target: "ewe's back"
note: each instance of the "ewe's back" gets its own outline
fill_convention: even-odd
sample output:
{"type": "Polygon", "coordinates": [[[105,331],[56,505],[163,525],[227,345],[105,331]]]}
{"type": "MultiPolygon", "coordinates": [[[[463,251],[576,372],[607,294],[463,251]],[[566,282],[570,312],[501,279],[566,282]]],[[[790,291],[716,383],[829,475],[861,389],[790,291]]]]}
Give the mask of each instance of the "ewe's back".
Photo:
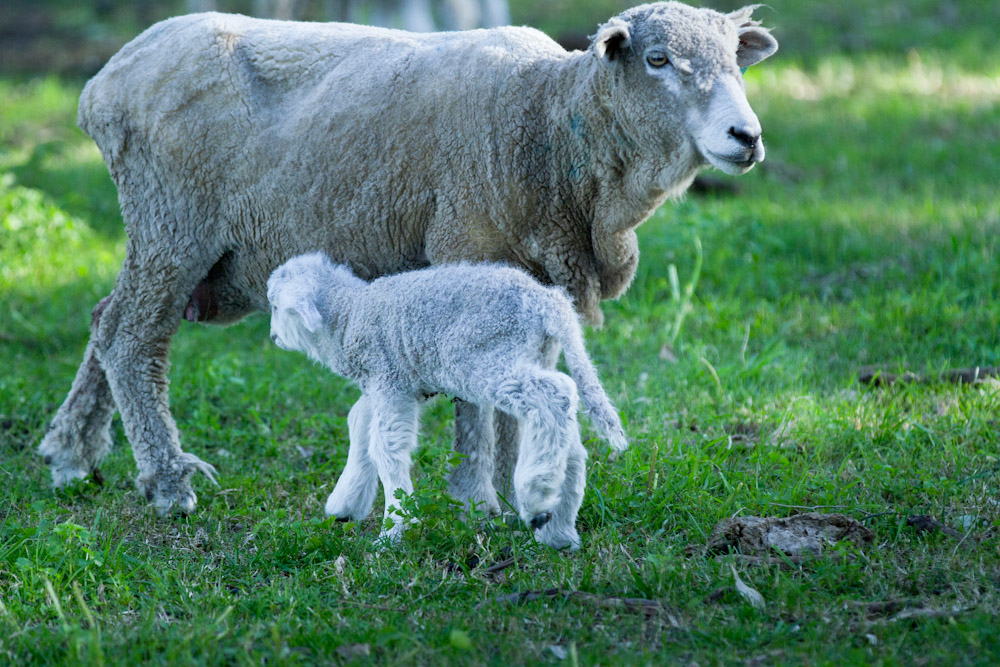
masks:
{"type": "MultiPolygon", "coordinates": [[[[540,129],[550,95],[538,94],[537,87],[551,85],[552,77],[530,75],[536,64],[567,58],[567,53],[541,33],[529,28],[502,28],[454,33],[417,34],[355,25],[282,22],[210,13],[180,17],[156,24],[123,48],[87,85],[80,99],[79,123],[101,149],[125,205],[150,210],[150,196],[172,193],[158,208],[172,207],[177,224],[202,238],[220,239],[241,251],[236,275],[247,276],[258,301],[270,270],[292,255],[322,249],[338,262],[348,262],[366,279],[441,261],[447,250],[454,259],[505,259],[510,240],[493,238],[504,216],[538,215],[533,192],[524,185],[548,153],[520,151],[540,129]],[[457,239],[451,229],[457,219],[467,230],[486,229],[481,240],[457,239]],[[447,231],[439,238],[426,232],[433,221],[447,231]]],[[[157,222],[126,215],[129,226],[147,226],[149,239],[158,239],[157,222]]]]}
{"type": "Polygon", "coordinates": [[[516,27],[441,33],[415,33],[353,24],[274,21],[217,13],[203,13],[177,17],[155,24],[122,48],[86,86],[80,104],[79,123],[102,147],[102,125],[124,118],[132,128],[158,129],[192,120],[209,128],[246,124],[260,128],[285,119],[297,110],[330,117],[346,107],[360,113],[422,102],[409,110],[417,114],[447,87],[491,86],[539,58],[565,57],[566,52],[544,34],[531,28],[516,27]]]}

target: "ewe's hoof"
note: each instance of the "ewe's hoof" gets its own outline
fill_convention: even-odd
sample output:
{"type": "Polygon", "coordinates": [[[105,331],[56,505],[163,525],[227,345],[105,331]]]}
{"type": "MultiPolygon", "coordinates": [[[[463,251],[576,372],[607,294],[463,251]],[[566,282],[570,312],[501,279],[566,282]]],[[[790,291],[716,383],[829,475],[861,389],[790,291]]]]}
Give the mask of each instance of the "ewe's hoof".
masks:
{"type": "Polygon", "coordinates": [[[187,514],[193,511],[196,505],[197,497],[192,488],[188,479],[159,479],[149,476],[140,476],[136,481],[136,487],[139,493],[149,501],[160,516],[167,516],[173,514],[187,514]]]}
{"type": "Polygon", "coordinates": [[[388,529],[383,529],[373,545],[376,554],[386,553],[397,547],[402,542],[403,532],[403,525],[397,524],[388,529]]]}
{"type": "Polygon", "coordinates": [[[530,525],[533,530],[541,529],[544,526],[552,519],[552,512],[544,512],[534,516],[530,521],[530,525]]]}
{"type": "Polygon", "coordinates": [[[197,497],[191,486],[190,479],[194,473],[200,473],[206,476],[214,485],[219,486],[215,479],[216,469],[211,465],[188,453],[183,453],[176,458],[166,470],[142,475],[135,481],[137,489],[154,507],[162,517],[172,513],[187,514],[193,511],[197,502],[197,497]]]}
{"type": "Polygon", "coordinates": [[[455,479],[456,475],[452,473],[453,478],[449,485],[449,495],[458,500],[462,501],[465,513],[469,513],[473,507],[488,517],[498,516],[501,512],[500,502],[496,492],[489,480],[476,479],[475,481],[468,479],[466,475],[459,479],[455,479]]]}
{"type": "Polygon", "coordinates": [[[87,477],[90,472],[86,467],[69,463],[65,463],[53,460],[52,456],[46,456],[44,460],[46,465],[50,466],[53,488],[58,489],[65,487],[77,480],[81,480],[87,477]]]}
{"type": "Polygon", "coordinates": [[[59,489],[77,480],[86,478],[91,472],[93,465],[75,456],[72,449],[62,447],[61,441],[53,435],[46,436],[38,450],[42,456],[44,464],[50,468],[53,487],[59,489]]]}
{"type": "Polygon", "coordinates": [[[351,506],[350,502],[345,502],[339,499],[335,499],[331,497],[327,501],[324,510],[327,517],[335,517],[337,522],[345,522],[364,519],[368,513],[362,512],[360,508],[351,506]]]}

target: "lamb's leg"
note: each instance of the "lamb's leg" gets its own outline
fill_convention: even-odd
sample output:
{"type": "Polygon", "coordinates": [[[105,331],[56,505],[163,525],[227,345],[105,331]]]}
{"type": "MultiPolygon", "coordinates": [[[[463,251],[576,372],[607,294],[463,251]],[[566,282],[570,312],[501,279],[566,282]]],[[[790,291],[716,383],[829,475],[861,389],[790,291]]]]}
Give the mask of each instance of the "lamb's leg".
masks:
{"type": "Polygon", "coordinates": [[[340,519],[363,519],[370,513],[378,487],[378,472],[369,454],[371,419],[371,409],[368,397],[363,394],[352,408],[348,416],[348,422],[350,441],[347,463],[333,491],[326,501],[325,511],[328,516],[334,516],[340,519]]]}
{"type": "MultiPolygon", "coordinates": [[[[518,456],[518,446],[520,436],[517,418],[496,410],[494,419],[495,427],[495,464],[493,476],[493,488],[514,508],[518,507],[516,490],[512,480],[518,456]]],[[[558,340],[554,338],[548,338],[540,351],[539,364],[543,369],[555,370],[561,349],[558,340]]]]}
{"type": "Polygon", "coordinates": [[[83,478],[93,471],[110,449],[111,439],[109,430],[115,407],[110,388],[96,356],[94,337],[95,325],[110,297],[105,297],[94,310],[92,317],[92,337],[86,348],[83,361],[78,370],[69,394],[57,412],[39,447],[39,453],[51,468],[54,487],[60,487],[74,479],[83,478]]]}
{"type": "Polygon", "coordinates": [[[396,396],[371,396],[371,424],[369,454],[375,465],[385,493],[385,507],[382,532],[380,538],[387,543],[399,542],[404,529],[403,520],[399,513],[400,502],[396,495],[401,488],[408,496],[413,490],[410,469],[411,462],[410,453],[417,446],[418,404],[412,397],[396,396]],[[394,524],[386,530],[385,523],[390,518],[394,524]]]}
{"type": "Polygon", "coordinates": [[[572,379],[561,373],[537,369],[524,369],[500,383],[497,393],[497,408],[517,417],[521,434],[514,477],[514,485],[517,493],[519,514],[524,521],[536,528],[543,526],[559,503],[565,479],[567,458],[569,454],[570,431],[575,418],[577,403],[577,391],[572,379]]]}
{"type": "Polygon", "coordinates": [[[214,482],[215,468],[192,455],[181,450],[177,428],[169,409],[167,372],[169,344],[178,327],[191,292],[213,262],[184,261],[181,244],[163,247],[167,239],[131,240],[127,246],[126,258],[115,289],[98,323],[95,350],[117,406],[139,470],[136,487],[163,514],[175,505],[182,511],[192,511],[197,500],[189,479],[194,472],[201,472],[214,482]]]}
{"type": "Polygon", "coordinates": [[[552,513],[551,519],[535,532],[535,536],[538,541],[553,548],[574,551],[580,548],[580,538],[575,526],[579,509],[582,503],[586,482],[586,466],[587,452],[580,440],[578,423],[574,415],[567,433],[569,437],[566,467],[560,502],[552,513]]]}
{"type": "Polygon", "coordinates": [[[455,450],[464,456],[451,472],[449,480],[449,494],[463,502],[468,509],[473,503],[487,514],[498,514],[501,508],[493,485],[496,454],[494,443],[494,411],[491,405],[480,406],[460,399],[455,399],[455,450]]]}

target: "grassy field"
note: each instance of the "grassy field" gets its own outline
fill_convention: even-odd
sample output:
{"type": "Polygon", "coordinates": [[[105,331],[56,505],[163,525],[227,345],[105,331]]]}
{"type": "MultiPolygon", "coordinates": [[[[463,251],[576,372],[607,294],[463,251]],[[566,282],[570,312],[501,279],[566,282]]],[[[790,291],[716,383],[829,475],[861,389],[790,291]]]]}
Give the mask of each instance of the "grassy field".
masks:
{"type": "MultiPolygon", "coordinates": [[[[950,368],[1000,365],[1000,198],[1000,61],[995,50],[974,58],[992,3],[934,3],[957,16],[943,29],[904,15],[886,35],[872,9],[869,36],[830,37],[840,18],[852,27],[848,2],[842,15],[815,2],[788,9],[792,52],[748,71],[749,96],[764,125],[769,160],[735,183],[741,192],[719,191],[668,204],[640,229],[640,270],[626,298],[605,305],[607,325],[587,337],[606,386],[625,417],[634,447],[616,462],[592,439],[587,492],[579,522],[584,547],[570,556],[539,547],[520,528],[460,521],[444,492],[451,434],[450,403],[434,402],[425,417],[413,510],[421,519],[396,552],[374,553],[377,520],[342,525],[323,520],[322,505],[346,459],[346,414],[358,392],[305,360],[270,345],[264,316],[224,330],[185,324],[173,344],[170,394],[185,448],[220,468],[221,489],[196,479],[200,507],[189,517],[160,519],[134,491],[135,463],[116,419],[115,450],[102,465],[103,486],[88,482],[54,494],[34,449],[70,384],[85,347],[90,309],[112,287],[125,245],[115,194],[97,150],[73,122],[81,81],[0,78],[0,629],[0,662],[115,664],[304,664],[376,661],[409,664],[687,664],[994,664],[1000,660],[1000,446],[1000,384],[916,383],[876,389],[856,380],[863,366],[931,375],[950,368]],[[813,508],[845,513],[874,531],[868,547],[840,545],[804,562],[703,553],[715,523],[733,515],[787,516],[813,508]],[[913,515],[930,515],[959,534],[917,530],[906,522],[913,515]],[[760,610],[736,593],[734,571],[765,598],[760,610]],[[659,605],[648,615],[613,604],[618,597],[643,598],[659,605]],[[512,601],[514,594],[555,589],[590,594],[512,601]],[[809,51],[809,20],[826,15],[809,51]],[[486,569],[510,557],[517,563],[490,575],[486,569]]],[[[931,3],[886,3],[918,12],[931,3]]]]}

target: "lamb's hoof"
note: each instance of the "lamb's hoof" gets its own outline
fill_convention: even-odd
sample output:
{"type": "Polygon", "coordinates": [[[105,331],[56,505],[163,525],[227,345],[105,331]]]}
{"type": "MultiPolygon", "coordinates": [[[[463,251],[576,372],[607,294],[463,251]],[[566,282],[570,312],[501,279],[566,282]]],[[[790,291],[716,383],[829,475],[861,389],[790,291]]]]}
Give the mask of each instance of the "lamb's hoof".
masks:
{"type": "Polygon", "coordinates": [[[544,512],[536,515],[530,520],[530,525],[533,530],[539,530],[551,520],[552,516],[552,512],[544,512]]]}
{"type": "Polygon", "coordinates": [[[137,489],[153,506],[159,515],[163,517],[175,514],[184,515],[192,513],[197,503],[197,497],[188,480],[169,485],[160,485],[141,478],[136,481],[137,489]]]}
{"type": "Polygon", "coordinates": [[[176,479],[165,476],[161,478],[153,476],[140,476],[136,481],[136,487],[140,494],[148,500],[160,516],[167,516],[171,514],[187,514],[193,511],[197,502],[197,497],[191,486],[189,478],[176,479]]]}
{"type": "Polygon", "coordinates": [[[574,552],[580,549],[581,543],[580,537],[574,527],[564,527],[560,529],[550,522],[547,526],[535,533],[535,537],[538,542],[546,545],[558,551],[574,552]]]}
{"type": "Polygon", "coordinates": [[[611,430],[611,434],[609,437],[609,443],[611,447],[613,455],[617,458],[617,455],[623,453],[628,449],[630,444],[623,430],[619,429],[611,430]]]}
{"type": "Polygon", "coordinates": [[[328,498],[325,504],[325,514],[329,517],[336,517],[336,521],[343,522],[361,520],[367,517],[370,512],[370,506],[366,509],[359,507],[356,499],[346,499],[338,497],[336,488],[328,498]]]}

